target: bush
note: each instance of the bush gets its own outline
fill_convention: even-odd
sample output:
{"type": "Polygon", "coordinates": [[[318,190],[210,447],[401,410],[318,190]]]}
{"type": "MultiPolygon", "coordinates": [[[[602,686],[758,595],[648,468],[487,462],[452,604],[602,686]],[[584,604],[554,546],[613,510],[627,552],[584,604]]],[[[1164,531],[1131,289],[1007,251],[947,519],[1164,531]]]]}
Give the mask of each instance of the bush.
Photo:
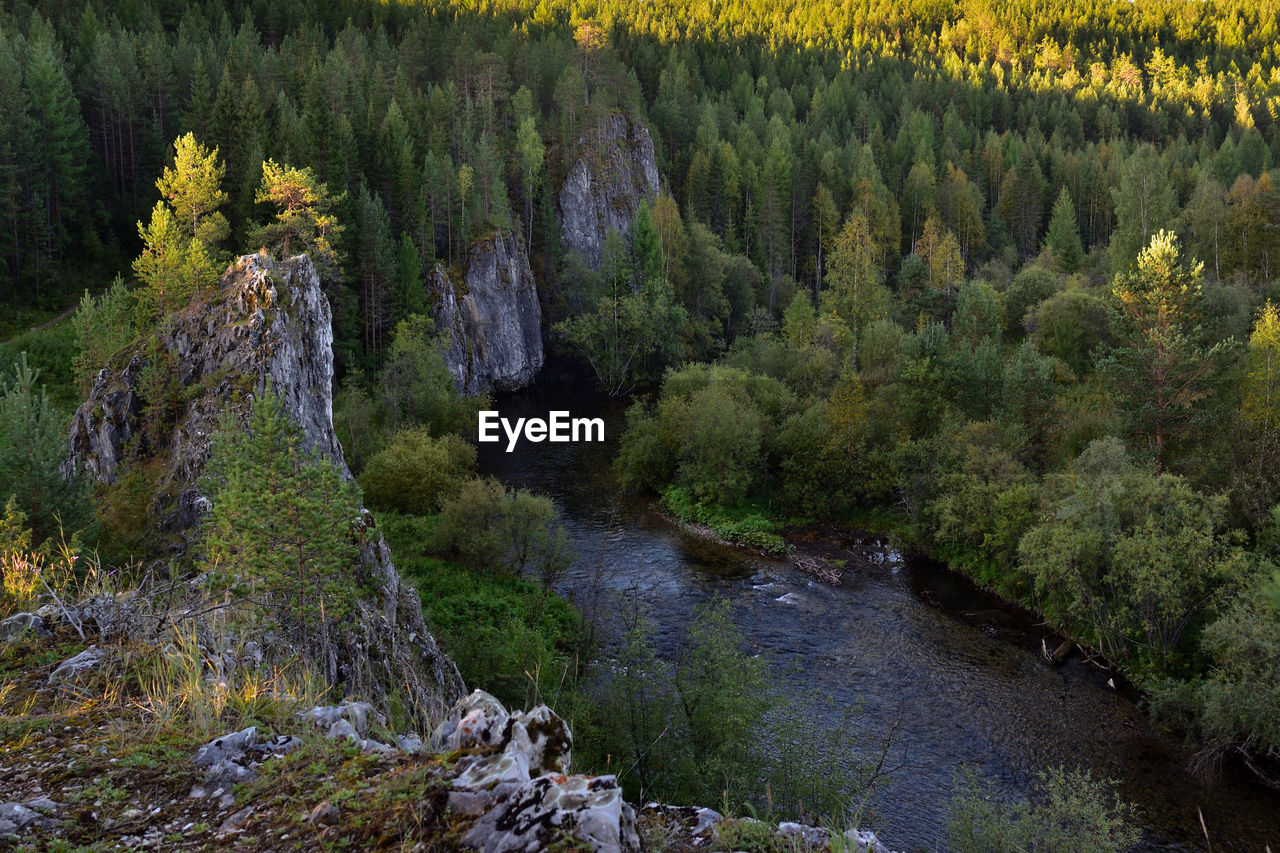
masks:
{"type": "Polygon", "coordinates": [[[434,635],[457,665],[467,684],[479,684],[509,706],[528,707],[542,700],[570,719],[575,711],[579,660],[583,654],[581,621],[572,606],[536,585],[501,573],[473,571],[454,563],[423,555],[423,544],[435,523],[425,518],[388,513],[380,517],[381,527],[396,558],[397,567],[418,587],[425,616],[434,635]]]}
{"type": "Polygon", "coordinates": [[[447,502],[442,509],[432,539],[433,548],[472,568],[488,570],[504,569],[522,578],[526,572],[534,573],[548,588],[572,560],[567,538],[559,523],[559,513],[550,499],[534,495],[524,490],[508,491],[494,478],[481,478],[465,481],[456,497],[447,502]]]}
{"type": "Polygon", "coordinates": [[[676,486],[672,486],[663,491],[663,502],[678,517],[685,521],[706,525],[723,539],[778,554],[784,553],[788,548],[782,537],[773,532],[777,526],[761,512],[748,509],[725,510],[700,504],[688,491],[676,486]]]}
{"type": "Polygon", "coordinates": [[[398,431],[383,449],[372,456],[358,479],[368,506],[374,509],[389,509],[412,514],[427,514],[439,511],[445,502],[457,496],[465,480],[473,471],[476,459],[476,447],[454,434],[434,439],[426,429],[412,428],[398,431]]]}
{"type": "Polygon", "coordinates": [[[456,390],[454,380],[445,363],[443,339],[438,335],[430,318],[419,315],[412,315],[397,325],[387,357],[378,378],[378,387],[383,409],[391,427],[413,424],[425,426],[438,434],[474,429],[477,410],[490,407],[487,397],[463,397],[456,390]]]}
{"type": "Polygon", "coordinates": [[[1093,853],[1117,853],[1128,849],[1138,842],[1142,833],[1135,823],[1135,809],[1118,798],[1114,782],[1094,778],[1090,771],[1067,771],[1060,767],[1039,774],[1036,803],[999,801],[989,785],[983,785],[971,771],[957,778],[946,836],[946,848],[961,853],[1073,853],[1078,850],[1093,853]]]}

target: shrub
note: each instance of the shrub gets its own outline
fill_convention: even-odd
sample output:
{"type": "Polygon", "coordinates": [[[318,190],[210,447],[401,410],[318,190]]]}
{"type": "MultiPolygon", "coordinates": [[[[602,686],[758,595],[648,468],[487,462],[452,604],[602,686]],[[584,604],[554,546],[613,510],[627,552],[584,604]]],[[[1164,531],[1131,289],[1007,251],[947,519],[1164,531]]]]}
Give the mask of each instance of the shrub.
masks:
{"type": "Polygon", "coordinates": [[[1039,774],[1036,802],[1005,803],[999,800],[989,785],[983,785],[971,771],[957,778],[946,835],[946,847],[959,853],[1063,853],[1088,850],[1092,853],[1119,853],[1132,847],[1141,838],[1141,831],[1135,824],[1135,809],[1118,798],[1113,781],[1095,779],[1089,771],[1068,771],[1059,767],[1039,774]]]}
{"type": "Polygon", "coordinates": [[[468,567],[480,569],[505,569],[522,578],[527,571],[536,574],[548,588],[572,560],[566,535],[558,523],[560,514],[550,499],[519,490],[509,492],[494,478],[480,478],[465,482],[457,495],[443,507],[433,537],[433,547],[438,551],[449,555],[468,567]]]}
{"type": "Polygon", "coordinates": [[[359,478],[366,502],[373,509],[390,509],[412,514],[426,514],[439,511],[445,502],[457,496],[465,480],[475,468],[476,452],[474,446],[454,434],[434,439],[426,429],[413,428],[398,431],[385,447],[370,458],[359,478]]]}

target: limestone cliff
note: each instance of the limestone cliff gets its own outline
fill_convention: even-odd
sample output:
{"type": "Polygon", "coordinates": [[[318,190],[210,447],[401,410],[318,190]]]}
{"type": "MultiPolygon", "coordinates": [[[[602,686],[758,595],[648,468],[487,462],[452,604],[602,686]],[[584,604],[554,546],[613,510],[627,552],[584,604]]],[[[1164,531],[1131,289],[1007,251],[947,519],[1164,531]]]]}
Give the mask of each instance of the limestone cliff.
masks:
{"type": "MultiPolygon", "coordinates": [[[[98,373],[87,400],[75,412],[70,431],[71,465],[84,467],[106,486],[115,482],[127,464],[158,471],[152,513],[160,539],[171,554],[184,552],[194,541],[209,500],[200,492],[200,480],[220,416],[228,408],[246,420],[254,397],[269,381],[311,448],[333,461],[349,477],[332,422],[333,341],[330,308],[313,265],[305,255],[277,263],[259,254],[241,257],[223,276],[217,293],[194,302],[162,325],[152,340],[127,348],[98,373]]],[[[440,651],[425,625],[417,593],[402,584],[382,537],[366,511],[360,534],[360,564],[351,571],[373,578],[376,594],[360,600],[356,613],[321,667],[332,683],[385,706],[396,692],[425,720],[436,715],[462,694],[463,684],[452,661],[440,651]]]]}
{"type": "Polygon", "coordinates": [[[605,240],[612,229],[624,236],[629,234],[641,202],[655,198],[659,191],[659,178],[652,140],[647,128],[634,117],[615,113],[579,138],[576,155],[558,194],[558,211],[562,244],[566,252],[576,252],[591,268],[600,268],[605,240]]]}
{"type": "Polygon", "coordinates": [[[537,289],[523,242],[513,233],[494,232],[478,241],[469,249],[467,266],[460,283],[455,283],[441,264],[433,268],[427,285],[434,307],[436,326],[449,337],[445,361],[460,392],[474,395],[496,390],[514,390],[529,384],[543,364],[541,313],[537,289]]]}

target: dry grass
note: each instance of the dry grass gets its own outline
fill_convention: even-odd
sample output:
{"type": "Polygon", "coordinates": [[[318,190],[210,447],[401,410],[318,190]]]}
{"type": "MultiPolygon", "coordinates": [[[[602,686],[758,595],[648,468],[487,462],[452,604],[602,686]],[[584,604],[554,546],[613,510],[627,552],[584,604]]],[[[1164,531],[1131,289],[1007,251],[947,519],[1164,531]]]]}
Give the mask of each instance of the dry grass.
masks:
{"type": "Polygon", "coordinates": [[[134,677],[140,693],[130,701],[150,727],[158,730],[178,726],[201,737],[209,738],[249,723],[287,724],[298,711],[324,702],[329,691],[323,680],[298,658],[281,665],[241,664],[249,655],[241,643],[224,654],[212,655],[203,646],[194,627],[173,626],[172,639],[162,650],[134,663],[134,677]]]}

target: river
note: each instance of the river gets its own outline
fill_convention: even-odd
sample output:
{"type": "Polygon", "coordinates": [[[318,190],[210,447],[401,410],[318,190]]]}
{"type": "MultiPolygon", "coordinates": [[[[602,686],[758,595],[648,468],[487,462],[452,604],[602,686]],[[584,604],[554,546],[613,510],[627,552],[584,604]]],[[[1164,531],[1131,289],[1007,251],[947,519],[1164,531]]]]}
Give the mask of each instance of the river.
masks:
{"type": "Polygon", "coordinates": [[[898,727],[887,763],[894,771],[877,784],[862,822],[896,850],[940,850],[953,775],[960,767],[972,766],[1004,796],[1027,796],[1037,772],[1061,764],[1119,780],[1121,797],[1138,806],[1145,833],[1139,851],[1207,850],[1197,811],[1202,809],[1214,851],[1280,851],[1280,797],[1227,768],[1215,786],[1200,785],[1185,772],[1192,751],[1179,740],[1155,730],[1139,706],[1106,683],[1106,677],[1077,659],[1053,668],[1039,654],[1045,631],[1017,609],[983,594],[965,579],[925,560],[905,560],[883,541],[851,531],[824,531],[824,538],[846,566],[840,586],[825,585],[787,564],[691,537],[651,508],[645,499],[620,493],[610,467],[624,424],[625,403],[578,389],[590,386],[581,377],[550,366],[533,387],[495,401],[504,418],[544,416],[553,409],[606,420],[605,443],[557,444],[521,442],[513,453],[493,444],[481,445],[480,468],[505,482],[549,495],[556,501],[579,559],[567,574],[560,591],[571,598],[601,584],[622,601],[639,601],[657,630],[659,647],[671,648],[696,604],[716,595],[732,600],[736,623],[756,650],[765,651],[822,702],[826,726],[851,725],[869,749],[898,727]]]}

